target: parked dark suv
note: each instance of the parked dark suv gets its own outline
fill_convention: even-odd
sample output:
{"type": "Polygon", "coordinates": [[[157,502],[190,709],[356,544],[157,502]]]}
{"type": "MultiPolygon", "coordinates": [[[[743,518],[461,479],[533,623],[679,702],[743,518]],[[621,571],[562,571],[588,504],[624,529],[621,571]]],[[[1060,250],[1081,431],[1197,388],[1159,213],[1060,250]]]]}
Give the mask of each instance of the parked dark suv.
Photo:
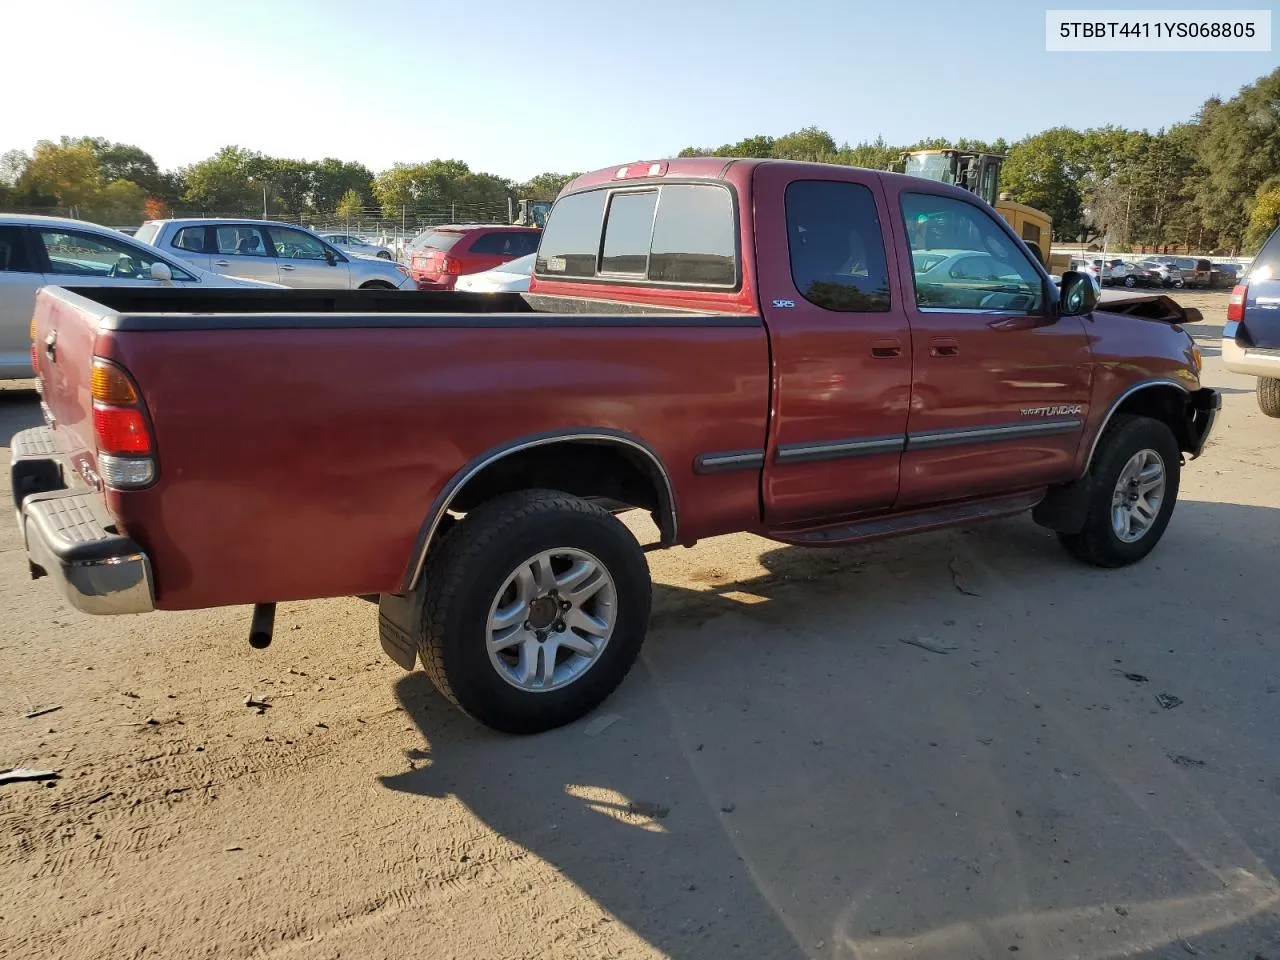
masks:
{"type": "Polygon", "coordinates": [[[1249,272],[1232,290],[1227,311],[1227,321],[1223,329],[1222,358],[1229,371],[1258,377],[1257,398],[1262,412],[1268,416],[1280,418],[1280,226],[1268,239],[1250,266],[1249,272]]]}

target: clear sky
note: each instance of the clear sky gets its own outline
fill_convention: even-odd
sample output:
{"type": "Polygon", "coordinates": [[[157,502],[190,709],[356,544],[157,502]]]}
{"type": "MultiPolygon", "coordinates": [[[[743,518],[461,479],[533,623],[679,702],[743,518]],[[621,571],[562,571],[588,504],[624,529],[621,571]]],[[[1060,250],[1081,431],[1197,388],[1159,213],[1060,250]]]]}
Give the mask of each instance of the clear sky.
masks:
{"type": "MultiPolygon", "coordinates": [[[[167,168],[199,160],[230,142],[277,156],[318,159],[329,155],[363,162],[376,172],[396,162],[457,157],[477,169],[522,180],[542,170],[584,170],[672,154],[688,144],[714,146],[757,133],[780,135],[812,123],[851,143],[881,135],[892,144],[930,136],[1016,139],[1049,126],[1113,124],[1152,129],[1188,119],[1208,95],[1228,96],[1280,63],[1280,53],[1171,53],[1117,54],[1045,53],[1045,8],[1162,8],[1161,4],[1018,0],[886,0],[649,0],[205,0],[0,0],[6,79],[27,78],[22,92],[11,88],[0,104],[0,151],[66,135],[89,135],[138,144],[167,168]]],[[[1201,2],[1197,8],[1267,8],[1269,2],[1201,2]]]]}

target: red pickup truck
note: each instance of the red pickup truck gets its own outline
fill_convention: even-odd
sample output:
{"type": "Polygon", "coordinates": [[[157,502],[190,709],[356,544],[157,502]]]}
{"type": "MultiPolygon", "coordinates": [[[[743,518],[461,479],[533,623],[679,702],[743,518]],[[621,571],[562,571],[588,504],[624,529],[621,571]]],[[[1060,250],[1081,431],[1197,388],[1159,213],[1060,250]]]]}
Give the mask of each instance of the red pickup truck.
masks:
{"type": "Polygon", "coordinates": [[[508,732],[536,732],[574,720],[606,699],[633,665],[647,628],[651,587],[643,547],[614,514],[629,507],[651,512],[666,547],[742,530],[803,546],[834,546],[1032,511],[1082,561],[1110,568],[1141,560],[1158,542],[1174,508],[1182,462],[1202,451],[1221,401],[1199,382],[1200,352],[1180,323],[1191,318],[1163,296],[1134,297],[1101,310],[1093,280],[1068,271],[1057,286],[1000,216],[968,192],[935,182],[856,168],[790,162],[696,158],[627,165],[581,176],[564,189],[547,221],[529,294],[61,288],[40,291],[31,330],[47,425],[13,438],[13,489],[33,575],[51,577],[76,607],[97,614],[255,603],[251,643],[269,643],[275,602],[352,594],[378,600],[382,647],[406,670],[419,658],[442,692],[479,721],[508,732]]]}

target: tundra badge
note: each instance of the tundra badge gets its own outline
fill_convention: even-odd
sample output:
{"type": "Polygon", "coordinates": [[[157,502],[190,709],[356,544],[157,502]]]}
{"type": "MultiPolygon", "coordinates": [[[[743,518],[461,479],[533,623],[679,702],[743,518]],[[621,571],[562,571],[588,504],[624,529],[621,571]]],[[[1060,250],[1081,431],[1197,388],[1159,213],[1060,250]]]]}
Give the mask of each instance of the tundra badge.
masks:
{"type": "Polygon", "coordinates": [[[1024,408],[1020,409],[1022,416],[1034,416],[1047,417],[1080,415],[1083,411],[1083,406],[1079,404],[1066,404],[1024,408]]]}

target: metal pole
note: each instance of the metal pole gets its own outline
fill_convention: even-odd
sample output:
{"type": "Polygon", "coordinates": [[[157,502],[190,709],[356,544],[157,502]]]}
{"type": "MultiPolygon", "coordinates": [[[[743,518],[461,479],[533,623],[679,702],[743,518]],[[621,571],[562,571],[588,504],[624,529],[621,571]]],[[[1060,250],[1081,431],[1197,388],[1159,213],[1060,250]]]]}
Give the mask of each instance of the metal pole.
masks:
{"type": "Polygon", "coordinates": [[[509,195],[507,198],[507,206],[508,210],[507,217],[507,222],[510,223],[514,221],[513,204],[513,200],[509,195]]]}
{"type": "Polygon", "coordinates": [[[264,183],[263,190],[263,218],[264,220],[268,219],[267,202],[267,188],[264,183]]]}

